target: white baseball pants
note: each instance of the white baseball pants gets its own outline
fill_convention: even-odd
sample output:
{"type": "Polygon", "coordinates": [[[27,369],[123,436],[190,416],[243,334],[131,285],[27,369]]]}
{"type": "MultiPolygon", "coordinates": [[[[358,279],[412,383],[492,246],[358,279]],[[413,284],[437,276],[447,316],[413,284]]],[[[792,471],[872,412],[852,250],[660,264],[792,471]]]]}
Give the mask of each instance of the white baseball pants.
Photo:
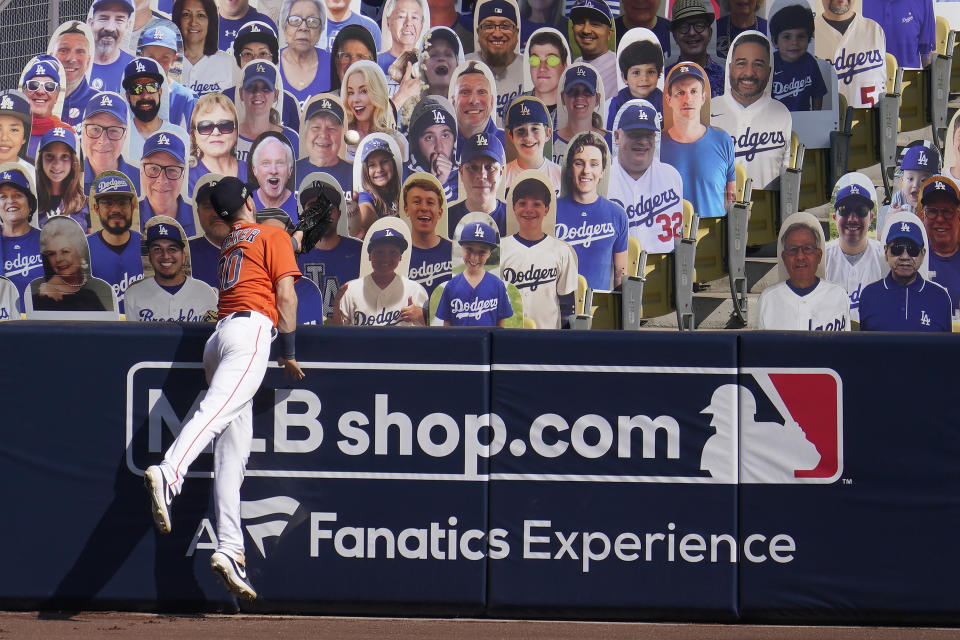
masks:
{"type": "Polygon", "coordinates": [[[183,427],[180,433],[166,453],[160,467],[173,495],[178,495],[182,489],[185,474],[195,459],[214,439],[214,494],[217,525],[218,550],[237,558],[242,557],[244,546],[240,517],[240,490],[251,448],[252,434],[252,400],[264,377],[269,360],[269,348],[272,337],[272,323],[268,317],[250,311],[248,317],[233,315],[221,319],[205,346],[203,360],[209,390],[195,413],[183,427]]]}

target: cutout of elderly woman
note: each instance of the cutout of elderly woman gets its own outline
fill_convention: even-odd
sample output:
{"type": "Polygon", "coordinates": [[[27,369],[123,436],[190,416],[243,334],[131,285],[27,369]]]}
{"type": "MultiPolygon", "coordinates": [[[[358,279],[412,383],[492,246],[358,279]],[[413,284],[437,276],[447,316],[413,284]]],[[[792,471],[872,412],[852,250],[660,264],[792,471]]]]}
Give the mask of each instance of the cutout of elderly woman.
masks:
{"type": "Polygon", "coordinates": [[[52,218],[58,216],[68,216],[76,220],[87,233],[91,232],[89,208],[86,194],[83,190],[83,174],[77,151],[78,141],[72,129],[56,127],[43,135],[38,149],[37,166],[38,223],[41,228],[52,218]]]}
{"type": "Polygon", "coordinates": [[[77,222],[61,215],[49,221],[40,233],[40,247],[45,275],[32,281],[26,311],[28,318],[38,317],[33,312],[90,312],[94,311],[109,312],[116,318],[117,304],[110,284],[92,277],[90,264],[89,249],[83,230],[77,222]]]}
{"type": "Polygon", "coordinates": [[[311,96],[327,91],[330,87],[330,54],[326,49],[322,49],[317,46],[326,21],[326,9],[323,0],[285,0],[281,14],[283,36],[286,46],[280,52],[280,70],[284,85],[302,106],[311,96]]]}
{"type": "Polygon", "coordinates": [[[238,141],[238,114],[233,102],[221,93],[210,93],[199,98],[192,114],[190,126],[190,147],[188,193],[192,194],[199,179],[203,176],[212,173],[236,177],[245,182],[247,178],[247,164],[239,162],[237,157],[238,141]]]}

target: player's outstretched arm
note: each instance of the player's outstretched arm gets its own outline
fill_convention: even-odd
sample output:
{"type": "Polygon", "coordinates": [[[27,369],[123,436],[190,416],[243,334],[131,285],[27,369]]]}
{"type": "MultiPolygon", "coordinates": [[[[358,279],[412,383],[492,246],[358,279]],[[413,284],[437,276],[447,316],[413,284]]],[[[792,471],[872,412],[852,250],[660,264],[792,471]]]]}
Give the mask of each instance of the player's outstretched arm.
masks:
{"type": "Polygon", "coordinates": [[[293,345],[293,338],[296,326],[297,296],[294,287],[294,279],[291,275],[281,279],[277,284],[277,305],[279,317],[278,326],[281,343],[280,348],[281,354],[277,360],[279,366],[283,367],[285,376],[294,380],[302,380],[305,375],[296,360],[293,345]]]}

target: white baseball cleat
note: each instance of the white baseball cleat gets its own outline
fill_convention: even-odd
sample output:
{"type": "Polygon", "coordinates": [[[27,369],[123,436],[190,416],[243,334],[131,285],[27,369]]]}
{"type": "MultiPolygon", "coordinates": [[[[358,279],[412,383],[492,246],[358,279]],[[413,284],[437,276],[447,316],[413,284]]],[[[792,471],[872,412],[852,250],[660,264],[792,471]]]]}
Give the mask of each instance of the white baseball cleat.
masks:
{"type": "Polygon", "coordinates": [[[241,598],[250,599],[255,599],[257,594],[247,576],[244,562],[236,560],[223,552],[217,551],[211,557],[211,569],[220,576],[231,593],[241,598]]]}
{"type": "Polygon", "coordinates": [[[173,497],[159,466],[154,465],[147,468],[144,475],[144,484],[150,496],[152,505],[152,513],[157,529],[162,533],[166,534],[171,532],[170,507],[173,497]]]}

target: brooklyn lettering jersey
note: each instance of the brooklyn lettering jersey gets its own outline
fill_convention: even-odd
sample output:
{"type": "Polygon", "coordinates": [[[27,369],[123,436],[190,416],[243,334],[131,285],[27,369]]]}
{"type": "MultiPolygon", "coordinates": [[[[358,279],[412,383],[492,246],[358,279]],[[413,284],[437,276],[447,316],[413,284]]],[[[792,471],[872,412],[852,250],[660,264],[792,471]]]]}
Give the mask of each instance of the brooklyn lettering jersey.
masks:
{"type": "Polygon", "coordinates": [[[815,55],[832,63],[838,75],[839,91],[847,99],[849,106],[856,108],[872,108],[880,95],[886,92],[885,39],[883,32],[876,22],[858,15],[852,21],[843,35],[831,26],[818,14],[815,19],[815,55]]]}
{"type": "Polygon", "coordinates": [[[400,316],[403,308],[409,306],[409,299],[416,306],[424,306],[429,299],[423,286],[397,274],[386,288],[382,289],[373,281],[372,274],[365,277],[353,280],[346,285],[346,290],[340,300],[340,311],[345,324],[359,326],[412,326],[412,323],[401,321],[400,316]]]}
{"type": "Polygon", "coordinates": [[[223,243],[218,268],[220,287],[218,315],[222,318],[232,313],[247,310],[255,311],[271,319],[274,326],[278,324],[278,312],[276,304],[276,285],[283,278],[290,276],[296,279],[300,277],[289,236],[284,229],[272,226],[264,226],[245,222],[232,224],[231,232],[223,243]]]}
{"type": "Polygon", "coordinates": [[[860,296],[865,286],[882,278],[889,269],[885,256],[883,245],[878,240],[868,239],[866,250],[856,263],[851,264],[842,251],[839,240],[835,239],[825,244],[825,274],[826,280],[837,283],[845,289],[849,298],[850,316],[853,321],[859,321],[860,296]]]}
{"type": "Polygon", "coordinates": [[[446,321],[450,321],[452,326],[497,326],[498,321],[513,316],[513,310],[504,283],[492,273],[486,272],[476,287],[471,286],[463,273],[458,274],[444,288],[436,313],[437,318],[446,321]]]}
{"type": "Polygon", "coordinates": [[[733,141],[736,161],[744,165],[748,175],[753,181],[754,189],[773,189],[778,187],[780,172],[789,166],[792,120],[789,110],[781,103],[765,95],[745,108],[728,93],[711,101],[711,125],[727,132],[733,141]]]}
{"type": "Polygon", "coordinates": [[[622,207],[602,197],[589,204],[578,203],[570,196],[558,199],[556,218],[556,237],[573,247],[577,255],[578,273],[584,276],[592,289],[603,290],[611,290],[614,282],[613,271],[614,254],[627,251],[628,237],[626,215],[622,207]]]}
{"type": "Polygon", "coordinates": [[[153,277],[133,283],[128,289],[125,298],[126,320],[131,321],[160,321],[203,322],[208,312],[217,308],[217,293],[210,285],[191,277],[187,277],[180,289],[174,294],[159,285],[153,277]]]}
{"type": "Polygon", "coordinates": [[[578,278],[576,254],[567,243],[548,235],[529,248],[514,236],[507,236],[501,240],[501,277],[505,283],[513,284],[521,293],[524,317],[532,318],[538,328],[555,329],[560,328],[561,322],[559,306],[559,296],[572,293],[577,289],[578,278]]]}
{"type": "Polygon", "coordinates": [[[125,313],[124,298],[126,290],[130,285],[143,278],[143,265],[141,257],[141,235],[134,231],[130,231],[130,239],[119,251],[104,241],[102,236],[104,230],[87,236],[90,252],[92,275],[109,283],[113,289],[118,301],[120,313],[125,313]]]}
{"type": "Polygon", "coordinates": [[[844,289],[840,285],[820,279],[812,291],[802,296],[794,292],[786,282],[781,282],[766,288],[761,294],[758,304],[758,329],[774,330],[850,331],[848,298],[844,289]]]}
{"type": "Polygon", "coordinates": [[[452,275],[452,242],[442,237],[435,247],[428,249],[421,249],[415,246],[411,246],[410,264],[408,275],[409,279],[423,286],[429,297],[440,283],[449,281],[452,275]]]}
{"type": "Polygon", "coordinates": [[[330,250],[322,250],[315,248],[305,254],[298,256],[297,261],[303,275],[317,285],[323,297],[323,309],[324,317],[328,318],[332,316],[335,297],[341,286],[358,277],[362,248],[362,242],[356,239],[341,236],[338,245],[330,250]]]}
{"type": "Polygon", "coordinates": [[[608,199],[622,207],[626,213],[630,235],[638,239],[643,249],[652,254],[674,252],[674,237],[680,237],[682,230],[683,184],[679,173],[674,167],[654,159],[652,165],[635,181],[622,167],[616,159],[611,165],[608,199]]]}

